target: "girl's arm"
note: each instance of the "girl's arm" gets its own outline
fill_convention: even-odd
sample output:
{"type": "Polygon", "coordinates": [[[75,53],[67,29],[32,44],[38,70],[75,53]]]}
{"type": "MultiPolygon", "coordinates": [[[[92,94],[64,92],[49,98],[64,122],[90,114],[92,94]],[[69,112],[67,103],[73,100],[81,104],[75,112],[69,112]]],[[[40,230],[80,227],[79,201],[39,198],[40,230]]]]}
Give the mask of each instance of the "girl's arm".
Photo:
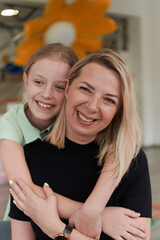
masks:
{"type": "MultiPolygon", "coordinates": [[[[23,211],[27,215],[48,235],[52,238],[54,237],[56,232],[54,232],[53,226],[55,226],[59,233],[64,230],[64,225],[58,220],[57,213],[55,213],[55,203],[56,199],[54,194],[52,190],[48,186],[44,185],[44,191],[46,195],[46,199],[41,198],[34,193],[24,182],[19,179],[17,182],[13,182],[12,187],[12,194],[16,202],[17,207],[23,211]]],[[[139,214],[127,209],[121,210],[122,208],[116,207],[112,208],[108,206],[104,211],[102,218],[102,229],[107,235],[111,236],[115,235],[115,231],[117,228],[116,235],[117,236],[116,240],[120,239],[121,232],[126,233],[131,227],[133,224],[132,231],[134,233],[138,230],[137,234],[137,238],[132,238],[134,240],[139,237],[144,236],[144,226],[135,223],[135,220],[139,219],[139,214]],[[116,218],[117,222],[114,222],[116,218]],[[108,212],[106,209],[109,209],[108,212]]],[[[84,236],[79,233],[79,232],[74,230],[73,233],[73,239],[91,239],[84,236]]],[[[71,199],[71,205],[77,203],[71,199]]],[[[126,240],[130,240],[132,236],[127,236],[126,240]]],[[[76,206],[79,207],[79,205],[76,206]]],[[[68,201],[69,203],[69,198],[68,201]]]]}
{"type": "Polygon", "coordinates": [[[141,239],[150,240],[150,236],[151,222],[150,218],[146,218],[138,217],[141,215],[133,211],[125,208],[119,207],[106,207],[103,213],[102,218],[102,223],[103,221],[102,228],[103,232],[104,232],[111,237],[116,240],[123,239],[130,239],[134,240],[141,239]]]}
{"type": "Polygon", "coordinates": [[[101,215],[108,201],[116,187],[117,182],[117,178],[113,177],[114,173],[114,171],[105,171],[105,167],[107,163],[112,161],[114,155],[113,153],[109,155],[105,161],[102,171],[98,180],[93,190],[88,198],[81,208],[73,214],[69,220],[70,224],[75,227],[81,232],[95,238],[95,239],[99,239],[102,227],[101,224],[101,215]]]}
{"type": "MultiPolygon", "coordinates": [[[[15,178],[19,178],[23,180],[27,183],[27,185],[31,187],[34,192],[41,197],[44,198],[46,197],[44,193],[43,188],[36,185],[32,182],[31,176],[26,162],[23,148],[21,145],[14,141],[3,139],[4,140],[0,140],[0,154],[5,172],[8,179],[9,180],[14,180],[15,178]]],[[[56,196],[58,200],[58,207],[61,218],[64,218],[69,219],[72,214],[79,208],[83,205],[82,204],[75,201],[70,200],[64,197],[57,194],[56,195],[56,196]]]]}
{"type": "Polygon", "coordinates": [[[12,240],[36,240],[36,237],[34,233],[30,222],[15,220],[16,219],[11,219],[11,230],[12,240]]]}
{"type": "Polygon", "coordinates": [[[31,177],[25,158],[23,147],[18,143],[14,141],[5,139],[1,139],[3,140],[0,140],[0,154],[4,170],[8,180],[12,180],[16,178],[17,177],[23,179],[36,193],[42,197],[44,197],[44,194],[42,188],[37,186],[38,185],[33,184],[31,177]]]}
{"type": "Polygon", "coordinates": [[[1,139],[3,140],[0,140],[0,154],[2,161],[4,170],[8,179],[9,180],[17,178],[15,177],[20,177],[20,178],[25,180],[31,187],[32,185],[32,181],[30,173],[26,162],[25,159],[23,147],[18,143],[10,140],[5,139],[1,139]]]}
{"type": "MultiPolygon", "coordinates": [[[[15,200],[16,204],[20,209],[24,211],[24,213],[32,218],[32,219],[42,230],[45,233],[50,237],[54,239],[57,234],[62,233],[65,227],[65,225],[60,219],[57,210],[57,200],[52,190],[48,187],[44,187],[46,196],[46,199],[41,198],[34,194],[32,190],[26,185],[21,181],[19,181],[19,185],[24,189],[24,192],[20,191],[20,187],[14,183],[12,185],[12,194],[15,200]],[[17,197],[16,193],[19,194],[20,192],[21,200],[17,197]],[[30,204],[27,205],[28,200],[26,196],[30,198],[30,204]]],[[[26,222],[15,220],[12,219],[12,239],[15,240],[25,239],[26,240],[35,240],[34,236],[33,231],[31,228],[30,222],[26,222]],[[25,238],[23,237],[25,234],[25,238]]],[[[72,234],[71,232],[70,240],[93,240],[93,239],[84,235],[77,231],[78,230],[73,229],[72,234]]],[[[12,213],[13,214],[14,210],[12,213]]]]}

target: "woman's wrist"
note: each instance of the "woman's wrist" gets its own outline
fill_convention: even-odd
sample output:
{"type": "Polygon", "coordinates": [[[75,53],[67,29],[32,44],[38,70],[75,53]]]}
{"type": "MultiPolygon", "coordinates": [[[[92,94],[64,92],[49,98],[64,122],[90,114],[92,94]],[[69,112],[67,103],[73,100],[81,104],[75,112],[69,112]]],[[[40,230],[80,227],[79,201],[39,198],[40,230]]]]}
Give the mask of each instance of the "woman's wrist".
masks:
{"type": "Polygon", "coordinates": [[[59,221],[59,223],[53,226],[55,228],[53,229],[54,228],[50,229],[50,231],[48,233],[46,232],[47,235],[53,239],[55,239],[56,236],[60,233],[62,233],[66,225],[67,224],[65,224],[61,221],[59,221]]]}
{"type": "Polygon", "coordinates": [[[70,240],[94,240],[94,239],[87,236],[81,233],[75,229],[74,228],[70,236],[70,240]]]}
{"type": "Polygon", "coordinates": [[[73,228],[68,225],[65,225],[65,227],[63,231],[56,235],[55,240],[57,240],[61,239],[61,237],[67,240],[70,239],[70,236],[72,232],[73,228]]]}

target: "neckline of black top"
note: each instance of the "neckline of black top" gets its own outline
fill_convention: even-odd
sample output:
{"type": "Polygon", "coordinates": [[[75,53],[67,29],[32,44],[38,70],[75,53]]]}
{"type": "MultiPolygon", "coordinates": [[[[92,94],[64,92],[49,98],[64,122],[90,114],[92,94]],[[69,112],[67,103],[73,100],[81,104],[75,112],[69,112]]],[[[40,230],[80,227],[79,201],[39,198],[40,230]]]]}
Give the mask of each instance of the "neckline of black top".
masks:
{"type": "Polygon", "coordinates": [[[98,146],[95,140],[87,144],[79,144],[72,141],[67,138],[65,138],[65,150],[73,152],[78,152],[79,154],[94,153],[98,151],[98,146]]]}

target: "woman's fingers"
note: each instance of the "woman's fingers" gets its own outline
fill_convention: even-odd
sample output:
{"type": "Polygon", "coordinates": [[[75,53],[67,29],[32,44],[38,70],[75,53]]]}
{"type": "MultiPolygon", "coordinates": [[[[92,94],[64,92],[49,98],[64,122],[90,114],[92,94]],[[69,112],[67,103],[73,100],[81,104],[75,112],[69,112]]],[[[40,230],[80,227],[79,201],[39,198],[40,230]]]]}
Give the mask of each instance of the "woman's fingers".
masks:
{"type": "Polygon", "coordinates": [[[49,186],[48,183],[44,183],[43,188],[44,191],[47,197],[48,198],[54,195],[55,196],[54,192],[53,191],[49,186]]]}
{"type": "Polygon", "coordinates": [[[33,193],[32,189],[25,184],[22,180],[18,179],[15,180],[17,181],[13,181],[11,185],[12,191],[12,195],[16,203],[16,206],[21,210],[27,215],[29,215],[29,214],[34,207],[37,196],[37,195],[33,193]],[[31,204],[26,204],[29,203],[31,204]]]}
{"type": "Polygon", "coordinates": [[[15,203],[17,207],[24,212],[25,210],[24,202],[24,198],[21,194],[20,197],[18,196],[16,192],[17,190],[18,189],[16,188],[13,189],[17,189],[16,190],[16,191],[12,190],[12,196],[14,200],[13,201],[14,205],[15,203]]]}
{"type": "Polygon", "coordinates": [[[12,181],[12,183],[10,180],[10,184],[12,191],[12,196],[17,196],[18,199],[22,201],[25,201],[25,197],[20,187],[16,182],[12,181]]]}

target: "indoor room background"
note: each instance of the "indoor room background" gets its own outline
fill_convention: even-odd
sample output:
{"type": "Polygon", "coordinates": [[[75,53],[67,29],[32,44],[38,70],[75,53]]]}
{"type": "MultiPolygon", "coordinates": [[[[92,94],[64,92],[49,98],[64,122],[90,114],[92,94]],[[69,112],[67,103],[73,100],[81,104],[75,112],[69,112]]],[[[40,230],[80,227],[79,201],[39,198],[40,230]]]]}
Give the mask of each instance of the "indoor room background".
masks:
{"type": "MultiPolygon", "coordinates": [[[[117,31],[113,33],[103,37],[104,47],[105,43],[109,43],[111,47],[116,48],[121,55],[125,60],[130,68],[133,75],[136,86],[139,113],[143,124],[143,135],[142,142],[143,148],[147,155],[149,164],[151,179],[153,199],[153,213],[160,211],[160,126],[160,16],[159,12],[160,8],[160,0],[112,0],[111,7],[107,10],[106,15],[107,15],[115,20],[117,24],[117,31]]],[[[23,37],[23,22],[15,18],[12,24],[15,24],[15,28],[11,27],[9,20],[5,20],[0,17],[0,69],[2,70],[7,61],[12,61],[14,58],[16,45],[22,41],[23,37]]],[[[4,72],[0,71],[0,115],[2,115],[12,106],[19,101],[19,92],[23,84],[22,79],[22,68],[11,71],[9,69],[5,77],[4,72]]],[[[26,18],[23,19],[24,22],[29,19],[42,15],[43,7],[49,1],[45,0],[20,0],[4,1],[0,0],[0,10],[5,4],[19,6],[23,11],[27,11],[26,18]]],[[[0,189],[0,218],[3,218],[4,211],[8,196],[8,185],[4,175],[3,177],[1,168],[0,189]]],[[[151,240],[160,240],[160,215],[156,214],[153,214],[151,240]]]]}

